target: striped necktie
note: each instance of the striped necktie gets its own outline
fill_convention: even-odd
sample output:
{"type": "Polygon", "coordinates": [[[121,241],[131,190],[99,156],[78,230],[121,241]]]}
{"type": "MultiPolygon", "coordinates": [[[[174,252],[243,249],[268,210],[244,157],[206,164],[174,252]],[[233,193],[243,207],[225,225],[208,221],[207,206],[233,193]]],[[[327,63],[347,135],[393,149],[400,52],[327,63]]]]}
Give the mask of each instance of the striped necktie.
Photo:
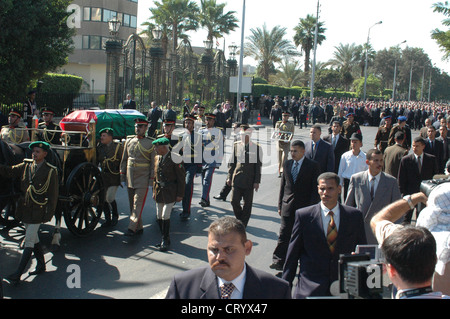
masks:
{"type": "Polygon", "coordinates": [[[331,210],[329,213],[330,219],[327,230],[327,241],[330,251],[333,254],[335,252],[335,248],[337,235],[337,228],[334,219],[334,214],[331,210]]]}
{"type": "Polygon", "coordinates": [[[229,283],[225,283],[221,286],[220,287],[221,299],[230,299],[231,297],[231,295],[234,290],[235,286],[231,282],[229,283]]]}
{"type": "Polygon", "coordinates": [[[292,175],[294,183],[295,183],[299,172],[299,165],[298,161],[295,161],[295,163],[292,170],[292,175]]]}

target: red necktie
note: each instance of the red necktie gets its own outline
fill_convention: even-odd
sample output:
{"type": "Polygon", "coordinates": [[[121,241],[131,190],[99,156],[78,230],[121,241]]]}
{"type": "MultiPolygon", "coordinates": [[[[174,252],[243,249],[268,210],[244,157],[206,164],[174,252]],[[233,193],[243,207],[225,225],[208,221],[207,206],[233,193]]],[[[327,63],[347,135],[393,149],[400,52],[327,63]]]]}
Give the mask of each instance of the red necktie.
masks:
{"type": "Polygon", "coordinates": [[[330,217],[330,221],[328,225],[327,232],[327,240],[329,248],[332,254],[334,253],[335,249],[337,234],[337,228],[334,219],[334,214],[331,210],[329,213],[330,217]]]}

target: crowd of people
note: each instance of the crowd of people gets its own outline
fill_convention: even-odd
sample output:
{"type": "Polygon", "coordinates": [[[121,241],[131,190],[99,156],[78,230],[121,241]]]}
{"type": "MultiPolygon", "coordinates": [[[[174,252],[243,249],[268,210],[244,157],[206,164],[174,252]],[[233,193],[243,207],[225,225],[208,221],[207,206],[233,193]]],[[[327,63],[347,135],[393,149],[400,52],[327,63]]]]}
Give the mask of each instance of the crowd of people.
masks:
{"type": "MultiPolygon", "coordinates": [[[[105,221],[102,227],[115,227],[119,216],[115,197],[119,184],[124,183],[128,193],[130,213],[126,236],[137,236],[143,233],[143,209],[150,191],[156,205],[156,219],[162,238],[156,245],[162,252],[170,249],[170,220],[174,204],[180,202],[183,209],[179,217],[186,221],[190,217],[195,177],[201,176],[201,197],[199,205],[207,207],[211,206],[210,194],[214,173],[223,163],[223,144],[226,139],[234,139],[225,185],[215,199],[225,201],[230,192],[234,218],[226,217],[214,222],[209,228],[207,253],[210,267],[194,270],[175,276],[166,298],[222,298],[251,298],[305,298],[317,296],[331,296],[331,287],[338,279],[339,255],[353,253],[356,246],[369,244],[380,245],[386,257],[387,272],[397,290],[397,298],[424,296],[446,298],[431,288],[435,267],[441,277],[436,284],[443,293],[450,294],[448,260],[450,254],[448,249],[450,205],[442,205],[440,199],[450,199],[450,181],[439,186],[439,195],[430,196],[447,223],[436,230],[413,226],[413,213],[418,223],[437,211],[417,204],[427,202],[428,195],[421,193],[421,182],[435,178],[449,179],[450,174],[450,146],[447,132],[450,127],[450,109],[447,104],[415,102],[361,102],[354,100],[316,99],[311,108],[308,99],[283,98],[264,96],[256,102],[245,98],[237,110],[239,122],[235,122],[234,110],[229,100],[217,105],[212,112],[205,112],[205,106],[198,102],[191,107],[188,97],[183,106],[183,130],[177,131],[177,113],[169,101],[163,111],[153,102],[146,119],[135,119],[135,134],[121,143],[113,140],[113,128],[103,128],[97,151],[97,160],[101,170],[106,192],[105,221]],[[281,271],[278,278],[250,266],[244,261],[252,247],[245,230],[251,217],[254,193],[258,191],[261,180],[263,150],[260,144],[252,139],[253,128],[249,123],[249,112],[257,103],[262,114],[271,118],[277,134],[279,195],[275,200],[280,218],[279,236],[274,248],[271,268],[281,271]],[[377,126],[378,130],[372,148],[367,153],[362,151],[363,137],[361,129],[364,125],[377,126]],[[310,139],[301,141],[294,138],[296,125],[301,127],[309,125],[310,139]],[[424,266],[421,274],[408,274],[403,268],[410,268],[419,258],[424,266]],[[416,243],[414,248],[397,244],[406,240],[416,243]],[[411,129],[421,130],[419,137],[411,138],[411,129]],[[290,289],[297,275],[296,289],[292,294],[290,289]],[[420,122],[415,122],[415,113],[420,113],[420,122]],[[427,251],[429,257],[420,256],[421,251],[427,251]],[[407,292],[416,289],[419,293],[407,292]]],[[[48,176],[53,169],[39,153],[47,153],[53,144],[48,136],[37,136],[37,141],[29,144],[34,157],[17,166],[0,165],[0,174],[10,177],[30,172],[29,179],[22,179],[22,187],[31,193],[22,197],[27,206],[22,215],[31,216],[41,203],[29,199],[42,194],[54,199],[54,194],[28,187],[39,177],[35,172],[46,162],[48,176]]],[[[37,233],[39,224],[48,220],[47,214],[37,221],[23,218],[29,243],[16,272],[8,278],[17,283],[33,251],[39,263],[35,275],[44,272],[37,233]]],[[[14,108],[9,115],[9,124],[2,128],[2,140],[11,144],[17,143],[18,134],[13,134],[24,114],[14,108]]],[[[43,109],[46,119],[43,125],[52,125],[53,110],[43,109]]]]}

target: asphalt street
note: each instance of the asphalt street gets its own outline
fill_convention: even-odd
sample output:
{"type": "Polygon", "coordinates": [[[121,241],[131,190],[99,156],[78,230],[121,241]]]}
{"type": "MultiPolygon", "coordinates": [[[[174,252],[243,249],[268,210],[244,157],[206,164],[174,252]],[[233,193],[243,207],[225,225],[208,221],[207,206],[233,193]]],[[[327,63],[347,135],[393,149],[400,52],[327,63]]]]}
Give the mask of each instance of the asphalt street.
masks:
{"type": "MultiPolygon", "coordinates": [[[[159,242],[160,236],[156,221],[155,201],[148,196],[143,214],[144,230],[143,234],[131,238],[124,236],[128,223],[129,208],[126,190],[119,187],[117,199],[120,216],[118,225],[108,230],[99,227],[86,238],[77,238],[68,231],[63,222],[61,246],[57,251],[51,250],[51,237],[53,230],[53,221],[41,226],[40,239],[44,247],[47,273],[37,276],[29,276],[28,272],[22,276],[22,282],[15,287],[3,280],[4,297],[8,299],[71,299],[75,298],[88,299],[136,299],[163,298],[174,274],[207,264],[207,229],[210,223],[216,219],[228,215],[233,216],[229,195],[226,202],[211,199],[211,206],[203,209],[199,204],[201,193],[201,182],[198,176],[195,180],[191,219],[182,222],[179,217],[181,204],[177,204],[172,212],[171,235],[171,249],[167,252],[161,252],[154,246],[159,242]]],[[[247,230],[249,239],[253,242],[253,249],[246,262],[258,268],[276,275],[277,271],[269,268],[279,231],[279,217],[277,211],[277,204],[280,180],[277,176],[276,154],[270,154],[270,145],[274,145],[267,130],[272,126],[268,119],[262,118],[265,128],[259,128],[258,135],[266,156],[260,188],[254,197],[252,214],[247,230]]],[[[19,246],[24,234],[23,228],[17,227],[9,230],[3,228],[0,232],[0,276],[4,277],[16,270],[21,255],[19,246]]],[[[211,190],[211,197],[218,194],[225,182],[227,167],[223,164],[215,173],[211,190]]],[[[372,147],[377,127],[362,127],[363,137],[363,152],[372,147]]],[[[294,139],[309,140],[309,129],[300,129],[297,125],[294,139]]],[[[34,259],[28,269],[34,269],[34,259]]],[[[325,128],[322,135],[327,135],[325,128]]],[[[418,133],[413,131],[413,138],[418,133]]]]}

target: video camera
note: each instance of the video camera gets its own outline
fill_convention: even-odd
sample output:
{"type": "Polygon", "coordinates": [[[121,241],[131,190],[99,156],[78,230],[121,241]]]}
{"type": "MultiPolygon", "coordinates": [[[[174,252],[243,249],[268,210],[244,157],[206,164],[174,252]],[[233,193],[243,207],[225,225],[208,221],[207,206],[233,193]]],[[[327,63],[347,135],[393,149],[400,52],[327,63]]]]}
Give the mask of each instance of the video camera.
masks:
{"type": "Polygon", "coordinates": [[[421,193],[422,192],[428,197],[435,188],[440,185],[447,182],[450,182],[450,175],[449,178],[445,178],[426,180],[421,182],[420,189],[421,193]]]}
{"type": "Polygon", "coordinates": [[[340,293],[347,293],[349,299],[382,299],[383,291],[383,264],[378,259],[378,248],[374,246],[376,248],[375,259],[373,253],[368,252],[353,254],[346,254],[340,255],[339,265],[339,285],[340,293]]]}

